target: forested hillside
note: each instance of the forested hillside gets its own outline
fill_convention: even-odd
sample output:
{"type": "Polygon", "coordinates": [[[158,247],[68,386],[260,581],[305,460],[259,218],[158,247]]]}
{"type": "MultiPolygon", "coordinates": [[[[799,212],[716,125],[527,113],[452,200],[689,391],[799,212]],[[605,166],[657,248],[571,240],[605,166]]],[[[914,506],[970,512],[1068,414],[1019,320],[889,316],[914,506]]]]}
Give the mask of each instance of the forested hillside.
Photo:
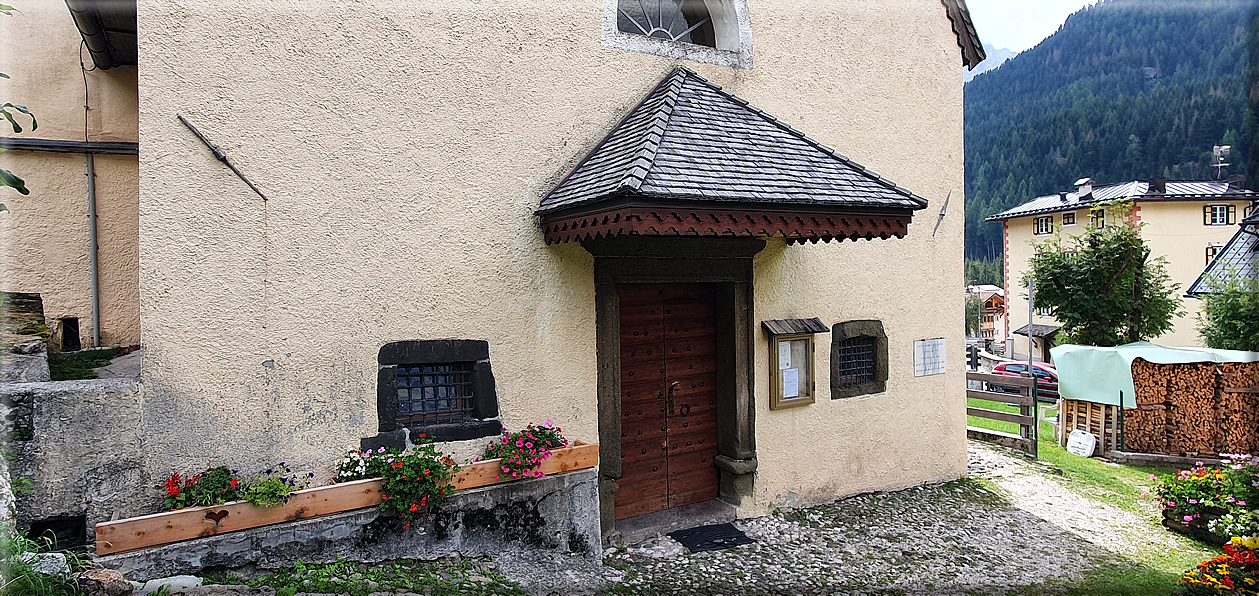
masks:
{"type": "Polygon", "coordinates": [[[1041,195],[1069,189],[1074,180],[1090,176],[1100,183],[1155,177],[1174,179],[1210,178],[1211,147],[1218,144],[1233,145],[1232,174],[1244,174],[1249,138],[1245,122],[1248,25],[1258,1],[1248,0],[1104,0],[1069,17],[1057,33],[990,72],[979,75],[965,85],[966,253],[970,259],[991,259],[1001,255],[1001,225],[982,222],[985,217],[1041,195]]]}

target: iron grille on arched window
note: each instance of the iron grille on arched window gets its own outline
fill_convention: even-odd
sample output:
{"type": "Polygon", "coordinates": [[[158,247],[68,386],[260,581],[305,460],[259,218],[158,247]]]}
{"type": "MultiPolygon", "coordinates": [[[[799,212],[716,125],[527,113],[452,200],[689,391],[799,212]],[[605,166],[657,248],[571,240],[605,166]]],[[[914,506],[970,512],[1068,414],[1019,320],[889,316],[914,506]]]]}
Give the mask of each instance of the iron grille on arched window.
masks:
{"type": "Polygon", "coordinates": [[[618,0],[617,29],[625,33],[636,34],[716,48],[715,34],[711,16],[703,0],[618,0]]]}

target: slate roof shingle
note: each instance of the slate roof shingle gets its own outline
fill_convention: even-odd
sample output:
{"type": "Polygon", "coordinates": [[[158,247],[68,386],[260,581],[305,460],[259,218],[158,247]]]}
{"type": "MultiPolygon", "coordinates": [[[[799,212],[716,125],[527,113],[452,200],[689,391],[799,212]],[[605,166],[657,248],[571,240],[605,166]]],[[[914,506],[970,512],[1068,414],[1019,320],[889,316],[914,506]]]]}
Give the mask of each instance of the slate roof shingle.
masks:
{"type": "Polygon", "coordinates": [[[1259,211],[1243,219],[1237,232],[1208,265],[1187,291],[1187,296],[1196,297],[1217,293],[1216,288],[1224,284],[1232,277],[1259,279],[1259,211]]]}
{"type": "Polygon", "coordinates": [[[708,81],[689,69],[679,67],[666,76],[564,179],[541,200],[537,213],[548,214],[628,195],[651,199],[751,204],[755,208],[788,205],[816,205],[866,208],[923,209],[928,201],[880,177],[708,81]]]}

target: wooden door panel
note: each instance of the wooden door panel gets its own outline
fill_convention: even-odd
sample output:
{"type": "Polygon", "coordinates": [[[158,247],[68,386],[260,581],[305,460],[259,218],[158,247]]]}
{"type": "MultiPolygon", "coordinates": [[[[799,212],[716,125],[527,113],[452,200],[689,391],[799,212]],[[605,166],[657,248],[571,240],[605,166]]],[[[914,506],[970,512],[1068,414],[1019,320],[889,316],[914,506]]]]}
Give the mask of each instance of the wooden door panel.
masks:
{"type": "Polygon", "coordinates": [[[621,455],[622,475],[615,498],[615,515],[617,519],[648,513],[667,508],[667,453],[664,448],[666,423],[665,419],[664,388],[665,358],[663,324],[663,285],[631,285],[618,287],[620,305],[621,417],[621,455]]]}
{"type": "Polygon", "coordinates": [[[711,285],[670,286],[665,291],[664,327],[666,354],[666,380],[673,388],[673,410],[667,417],[669,506],[673,507],[716,498],[718,493],[718,474],[714,459],[717,454],[717,416],[715,407],[717,383],[715,304],[711,285]]]}

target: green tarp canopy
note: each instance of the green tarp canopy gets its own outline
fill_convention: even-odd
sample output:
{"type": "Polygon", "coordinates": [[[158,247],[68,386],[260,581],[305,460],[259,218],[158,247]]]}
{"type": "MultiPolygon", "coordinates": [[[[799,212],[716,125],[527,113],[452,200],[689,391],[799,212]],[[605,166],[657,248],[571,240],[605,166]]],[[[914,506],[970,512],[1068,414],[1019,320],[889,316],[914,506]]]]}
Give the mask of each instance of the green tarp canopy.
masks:
{"type": "Polygon", "coordinates": [[[1059,376],[1059,393],[1063,398],[1118,406],[1121,393],[1124,407],[1135,408],[1135,391],[1131,373],[1131,364],[1136,358],[1159,364],[1214,362],[1259,362],[1259,352],[1254,352],[1200,348],[1184,348],[1166,347],[1146,342],[1136,342],[1114,347],[1102,347],[1075,345],[1064,345],[1051,348],[1050,354],[1059,376]]]}

